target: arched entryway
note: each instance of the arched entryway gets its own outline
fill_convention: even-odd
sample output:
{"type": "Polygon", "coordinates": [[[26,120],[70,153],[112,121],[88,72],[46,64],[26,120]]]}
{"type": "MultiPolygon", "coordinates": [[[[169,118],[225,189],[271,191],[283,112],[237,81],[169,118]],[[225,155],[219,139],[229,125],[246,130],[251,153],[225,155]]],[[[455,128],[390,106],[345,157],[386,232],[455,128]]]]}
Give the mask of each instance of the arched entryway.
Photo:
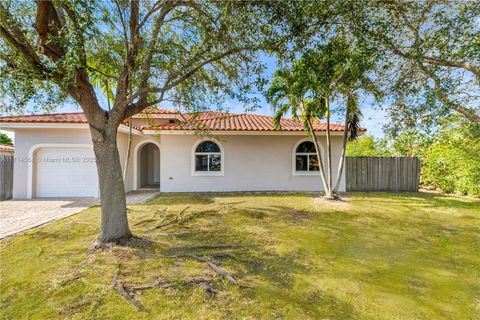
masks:
{"type": "Polygon", "coordinates": [[[158,146],[154,143],[149,142],[140,146],[137,152],[137,179],[136,183],[137,189],[144,189],[146,188],[151,189],[160,187],[160,150],[158,146]]]}

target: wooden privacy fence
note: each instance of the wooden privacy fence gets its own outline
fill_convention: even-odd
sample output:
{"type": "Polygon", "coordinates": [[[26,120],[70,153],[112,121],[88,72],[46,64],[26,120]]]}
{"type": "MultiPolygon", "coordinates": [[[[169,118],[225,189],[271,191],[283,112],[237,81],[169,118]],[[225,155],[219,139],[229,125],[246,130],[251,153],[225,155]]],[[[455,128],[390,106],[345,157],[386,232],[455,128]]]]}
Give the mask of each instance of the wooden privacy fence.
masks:
{"type": "Polygon", "coordinates": [[[0,155],[0,201],[9,199],[12,197],[13,181],[13,175],[14,157],[11,155],[0,155]]]}
{"type": "Polygon", "coordinates": [[[419,187],[420,175],[420,169],[421,163],[419,159],[415,157],[346,157],[346,191],[376,191],[399,192],[417,192],[419,187]]]}

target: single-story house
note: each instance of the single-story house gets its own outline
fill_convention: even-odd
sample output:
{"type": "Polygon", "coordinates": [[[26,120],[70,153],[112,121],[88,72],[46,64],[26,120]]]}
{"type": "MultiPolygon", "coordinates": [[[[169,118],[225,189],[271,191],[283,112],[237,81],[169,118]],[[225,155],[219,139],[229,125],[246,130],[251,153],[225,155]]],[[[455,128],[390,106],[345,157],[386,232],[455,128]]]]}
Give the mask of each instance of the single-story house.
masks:
{"type": "MultiPolygon", "coordinates": [[[[157,188],[161,192],[217,192],[240,191],[321,191],[323,187],[320,179],[314,145],[308,137],[301,123],[292,119],[282,119],[281,129],[274,128],[271,116],[251,114],[235,114],[213,111],[197,113],[181,113],[171,110],[155,109],[135,116],[132,120],[132,139],[125,186],[127,192],[144,188],[157,188]]],[[[28,199],[36,197],[97,197],[99,193],[95,160],[89,128],[84,114],[79,112],[0,117],[0,129],[15,132],[15,161],[13,199],[28,199]]],[[[331,124],[333,173],[336,174],[342,144],[343,126],[331,124]]],[[[118,128],[118,145],[122,167],[125,165],[128,145],[129,123],[125,122],[118,128]]],[[[325,123],[315,122],[314,126],[320,137],[322,148],[321,152],[325,161],[325,123]]],[[[345,191],[345,180],[343,176],[339,191],[345,191]]]]}

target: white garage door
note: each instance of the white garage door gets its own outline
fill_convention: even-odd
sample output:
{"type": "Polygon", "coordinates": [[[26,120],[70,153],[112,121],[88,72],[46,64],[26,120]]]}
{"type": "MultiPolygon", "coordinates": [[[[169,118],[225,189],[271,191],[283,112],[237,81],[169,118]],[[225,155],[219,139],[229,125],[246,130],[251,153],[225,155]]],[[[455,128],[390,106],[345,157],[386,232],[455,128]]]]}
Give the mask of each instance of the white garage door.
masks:
{"type": "Polygon", "coordinates": [[[36,154],[35,197],[98,197],[98,181],[94,154],[92,150],[88,148],[78,147],[67,148],[63,147],[60,148],[40,148],[36,154]]]}

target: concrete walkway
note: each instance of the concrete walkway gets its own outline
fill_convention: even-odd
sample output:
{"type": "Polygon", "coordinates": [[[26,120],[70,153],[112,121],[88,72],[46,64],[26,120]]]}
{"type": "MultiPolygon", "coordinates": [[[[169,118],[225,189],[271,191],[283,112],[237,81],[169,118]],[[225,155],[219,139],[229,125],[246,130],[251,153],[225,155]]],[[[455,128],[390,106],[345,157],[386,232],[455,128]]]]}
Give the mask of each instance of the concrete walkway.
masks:
{"type": "MultiPolygon", "coordinates": [[[[39,198],[31,200],[12,200],[0,202],[0,239],[31,229],[50,222],[70,216],[99,203],[99,199],[89,198],[39,198]]],[[[158,192],[155,190],[142,190],[127,193],[127,204],[138,204],[143,203],[154,197],[158,192]]]]}

